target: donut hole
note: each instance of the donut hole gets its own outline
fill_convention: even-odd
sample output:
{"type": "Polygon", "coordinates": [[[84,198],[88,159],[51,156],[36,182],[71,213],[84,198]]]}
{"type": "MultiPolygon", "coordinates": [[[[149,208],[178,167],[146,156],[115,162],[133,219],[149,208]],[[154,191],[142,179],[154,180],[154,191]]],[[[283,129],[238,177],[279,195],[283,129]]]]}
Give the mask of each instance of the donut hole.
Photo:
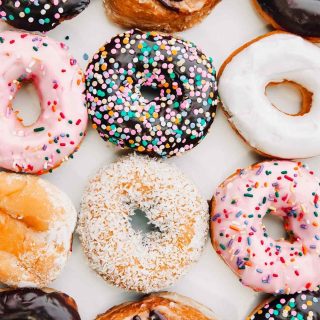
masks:
{"type": "Polygon", "coordinates": [[[267,234],[276,240],[284,239],[288,239],[288,235],[284,227],[284,221],[282,217],[277,216],[273,214],[266,214],[263,219],[263,225],[265,226],[267,234]]]}
{"type": "Polygon", "coordinates": [[[26,81],[23,85],[18,91],[12,103],[12,107],[19,121],[25,126],[30,126],[37,122],[37,121],[40,116],[41,112],[41,108],[37,90],[31,81],[26,81]]]}
{"type": "Polygon", "coordinates": [[[309,112],[311,108],[313,94],[304,87],[298,83],[291,81],[285,80],[280,82],[270,82],[266,87],[265,93],[267,97],[274,107],[280,111],[286,114],[293,116],[300,116],[305,114],[309,112]]]}
{"type": "Polygon", "coordinates": [[[160,97],[160,91],[157,87],[151,86],[143,85],[140,90],[141,94],[142,97],[147,101],[152,101],[160,97]]]}
{"type": "Polygon", "coordinates": [[[160,229],[151,222],[144,211],[138,208],[133,210],[133,215],[130,216],[130,222],[132,227],[136,232],[140,232],[143,234],[147,234],[151,232],[160,232],[160,229]]]}

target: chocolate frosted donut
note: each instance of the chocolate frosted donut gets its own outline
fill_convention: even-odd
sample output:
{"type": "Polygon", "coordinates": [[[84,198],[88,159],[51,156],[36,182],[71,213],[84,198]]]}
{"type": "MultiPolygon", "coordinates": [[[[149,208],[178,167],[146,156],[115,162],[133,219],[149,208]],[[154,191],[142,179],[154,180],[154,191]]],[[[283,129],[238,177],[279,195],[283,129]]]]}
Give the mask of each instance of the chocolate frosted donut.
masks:
{"type": "Polygon", "coordinates": [[[320,0],[253,0],[258,11],[266,21],[270,23],[277,29],[282,29],[305,37],[318,38],[320,37],[320,0]]]}
{"type": "Polygon", "coordinates": [[[277,297],[273,297],[265,301],[256,308],[247,318],[247,320],[286,320],[284,319],[293,320],[316,320],[320,319],[320,302],[319,304],[320,296],[319,291],[314,292],[306,291],[307,292],[297,293],[293,295],[282,295],[277,297]]]}
{"type": "Polygon", "coordinates": [[[205,137],[214,118],[218,100],[215,70],[212,64],[212,59],[203,54],[193,43],[167,35],[154,32],[145,33],[135,29],[114,37],[95,54],[88,67],[86,75],[87,101],[88,111],[94,126],[102,138],[118,146],[163,157],[169,157],[193,148],[205,137]],[[143,93],[144,89],[152,90],[157,96],[149,100],[143,93]]]}
{"type": "Polygon", "coordinates": [[[83,11],[89,4],[91,0],[16,0],[0,0],[0,18],[14,27],[30,31],[39,31],[43,32],[48,31],[54,28],[64,20],[71,19],[83,11]]]}
{"type": "Polygon", "coordinates": [[[65,294],[47,289],[43,290],[32,288],[19,289],[5,290],[0,292],[0,319],[5,320],[30,320],[28,319],[37,320],[81,320],[77,310],[77,306],[75,302],[72,298],[65,294]]]}

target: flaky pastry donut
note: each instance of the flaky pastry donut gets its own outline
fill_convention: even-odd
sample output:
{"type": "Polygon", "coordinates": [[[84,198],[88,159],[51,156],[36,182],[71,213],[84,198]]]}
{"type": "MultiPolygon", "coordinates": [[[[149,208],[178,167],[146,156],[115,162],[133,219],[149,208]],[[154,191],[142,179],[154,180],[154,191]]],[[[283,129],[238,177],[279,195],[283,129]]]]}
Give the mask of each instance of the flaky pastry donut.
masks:
{"type": "Polygon", "coordinates": [[[169,32],[175,32],[184,30],[191,27],[199,22],[208,15],[213,8],[220,0],[147,0],[143,1],[139,0],[104,0],[107,14],[112,21],[126,28],[138,28],[146,30],[155,30],[169,32]]]}
{"type": "Polygon", "coordinates": [[[0,282],[16,287],[30,286],[35,287],[45,287],[56,278],[65,264],[70,251],[71,240],[77,217],[77,213],[68,197],[56,187],[46,181],[34,176],[23,175],[1,172],[0,177],[0,282]]]}
{"type": "Polygon", "coordinates": [[[128,302],[112,308],[105,313],[97,317],[96,320],[121,320],[125,319],[142,320],[214,320],[216,319],[212,311],[208,308],[189,298],[180,295],[176,293],[166,292],[162,292],[157,294],[153,294],[146,296],[141,300],[137,302],[128,302]]]}

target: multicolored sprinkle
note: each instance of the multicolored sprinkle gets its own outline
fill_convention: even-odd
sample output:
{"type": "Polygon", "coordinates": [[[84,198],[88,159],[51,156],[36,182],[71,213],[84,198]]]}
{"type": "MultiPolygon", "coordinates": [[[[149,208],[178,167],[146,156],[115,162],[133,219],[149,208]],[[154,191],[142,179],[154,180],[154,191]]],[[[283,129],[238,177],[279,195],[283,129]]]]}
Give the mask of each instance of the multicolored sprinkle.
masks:
{"type": "Polygon", "coordinates": [[[203,139],[213,121],[218,101],[215,70],[212,64],[212,60],[202,53],[193,43],[154,32],[145,33],[135,29],[119,35],[113,38],[101,48],[94,56],[88,67],[86,75],[87,103],[88,110],[94,126],[102,138],[118,146],[163,157],[169,157],[191,149],[203,139]],[[156,97],[149,100],[143,93],[144,89],[154,90],[156,97]]]}

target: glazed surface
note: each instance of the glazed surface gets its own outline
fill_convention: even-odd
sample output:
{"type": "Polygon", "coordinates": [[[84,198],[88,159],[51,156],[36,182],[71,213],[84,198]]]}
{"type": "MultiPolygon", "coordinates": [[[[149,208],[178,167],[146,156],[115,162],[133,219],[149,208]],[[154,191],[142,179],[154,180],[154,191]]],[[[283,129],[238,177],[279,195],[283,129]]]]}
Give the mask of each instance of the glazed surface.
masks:
{"type": "Polygon", "coordinates": [[[157,33],[145,33],[138,30],[132,30],[115,37],[95,54],[88,67],[86,75],[87,99],[87,106],[94,125],[102,138],[118,146],[128,148],[158,156],[167,157],[182,153],[195,147],[206,135],[214,119],[217,102],[217,92],[215,76],[215,71],[212,65],[212,60],[208,58],[192,43],[157,33]],[[148,89],[154,92],[156,96],[150,100],[142,94],[144,89],[148,89]]]}
{"type": "Polygon", "coordinates": [[[320,284],[319,273],[320,224],[319,209],[320,181],[310,170],[300,163],[285,161],[266,161],[238,171],[219,186],[214,196],[213,207],[211,217],[211,236],[216,251],[239,277],[241,282],[255,290],[271,293],[293,293],[307,289],[314,290],[320,284]],[[268,233],[263,222],[264,216],[270,214],[274,215],[282,218],[287,235],[287,239],[273,239],[268,233]]]}
{"type": "Polygon", "coordinates": [[[297,293],[293,295],[284,295],[272,298],[266,303],[259,308],[251,315],[246,320],[267,320],[265,319],[274,320],[297,319],[316,320],[320,320],[320,298],[318,290],[314,292],[306,291],[301,293],[297,293]]]}
{"type": "Polygon", "coordinates": [[[70,56],[66,46],[49,38],[32,34],[8,31],[0,34],[0,57],[2,62],[0,66],[0,146],[0,167],[17,172],[33,173],[40,174],[50,171],[71,157],[78,147],[84,136],[88,119],[87,111],[85,107],[84,86],[84,76],[75,59],[70,56]],[[31,125],[25,126],[13,108],[13,101],[18,91],[27,82],[32,82],[38,92],[41,109],[41,113],[38,119],[31,125]]]}
{"type": "Polygon", "coordinates": [[[0,318],[3,320],[30,320],[28,319],[37,320],[80,320],[80,317],[77,311],[77,308],[73,299],[66,295],[58,292],[45,292],[39,289],[31,288],[26,288],[22,289],[13,289],[0,292],[0,318]]]}
{"type": "Polygon", "coordinates": [[[91,0],[18,0],[20,1],[12,0],[0,0],[0,18],[14,27],[30,31],[40,31],[44,32],[52,29],[59,25],[64,20],[70,19],[82,12],[89,4],[91,0]]]}
{"type": "Polygon", "coordinates": [[[320,0],[255,0],[260,7],[263,12],[267,14],[273,20],[282,28],[287,31],[307,37],[320,37],[320,0]]]}

